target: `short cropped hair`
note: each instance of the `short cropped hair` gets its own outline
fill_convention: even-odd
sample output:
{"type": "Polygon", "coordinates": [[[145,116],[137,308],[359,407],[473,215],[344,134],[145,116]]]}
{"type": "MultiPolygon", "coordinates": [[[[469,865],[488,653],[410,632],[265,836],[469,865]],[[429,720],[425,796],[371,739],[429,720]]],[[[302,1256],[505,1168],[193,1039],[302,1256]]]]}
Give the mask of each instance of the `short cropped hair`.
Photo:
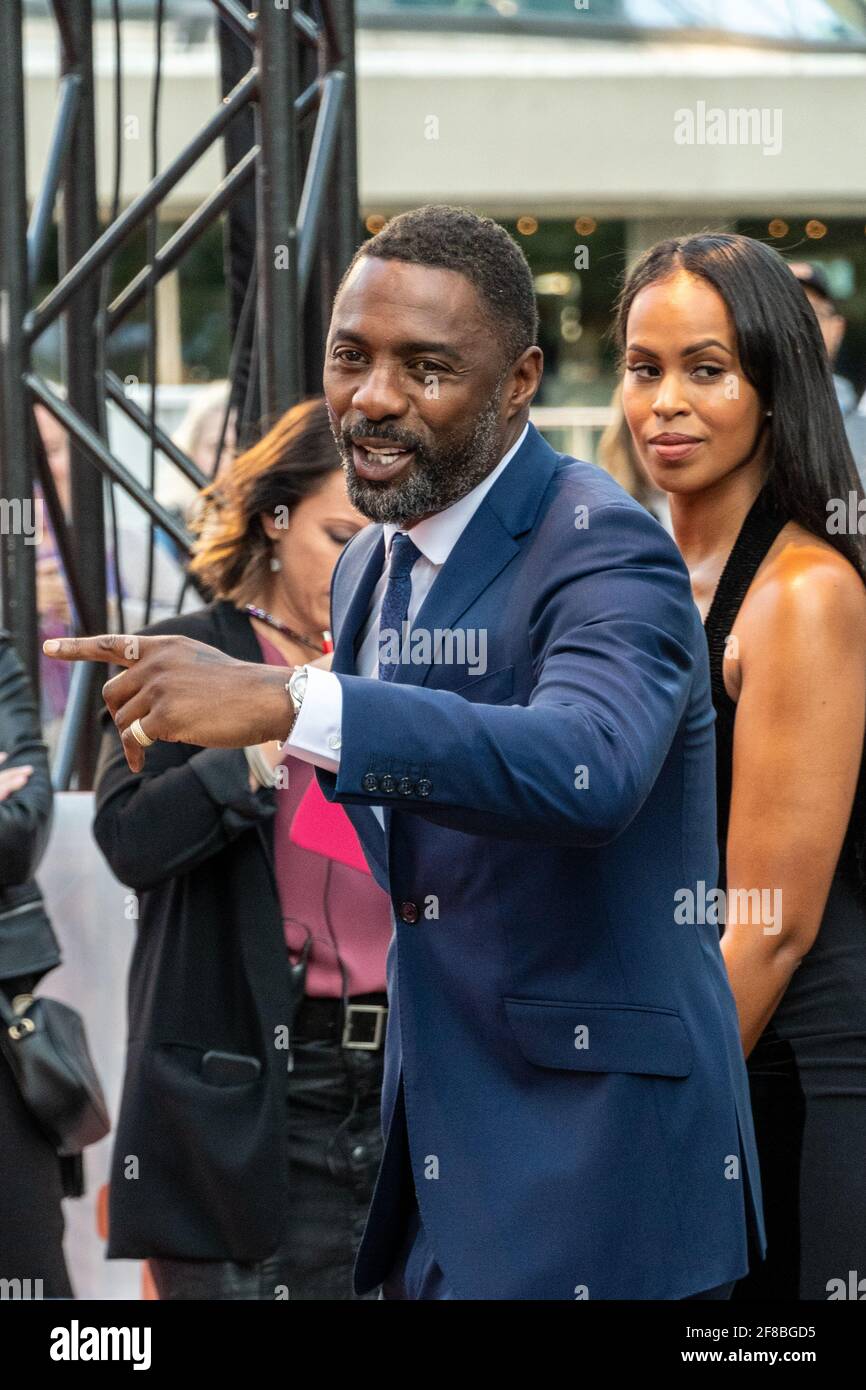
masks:
{"type": "Polygon", "coordinates": [[[357,262],[365,256],[396,260],[454,271],[466,277],[475,287],[495,329],[502,334],[503,355],[509,366],[528,347],[536,344],[538,335],[538,313],[531,270],[524,254],[506,230],[491,218],[479,216],[468,209],[433,203],[395,216],[374,236],[360,245],[344,276],[342,285],[357,262]]]}

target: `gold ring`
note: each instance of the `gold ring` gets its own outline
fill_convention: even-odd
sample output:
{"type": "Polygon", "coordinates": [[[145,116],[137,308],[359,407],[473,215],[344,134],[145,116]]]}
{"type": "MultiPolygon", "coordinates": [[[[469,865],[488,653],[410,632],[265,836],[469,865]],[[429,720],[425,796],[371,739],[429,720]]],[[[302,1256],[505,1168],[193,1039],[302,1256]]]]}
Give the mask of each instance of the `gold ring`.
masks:
{"type": "Polygon", "coordinates": [[[135,719],[129,727],[133,736],[140,746],[146,748],[152,746],[156,740],[149,737],[144,731],[139,719],[135,719]]]}

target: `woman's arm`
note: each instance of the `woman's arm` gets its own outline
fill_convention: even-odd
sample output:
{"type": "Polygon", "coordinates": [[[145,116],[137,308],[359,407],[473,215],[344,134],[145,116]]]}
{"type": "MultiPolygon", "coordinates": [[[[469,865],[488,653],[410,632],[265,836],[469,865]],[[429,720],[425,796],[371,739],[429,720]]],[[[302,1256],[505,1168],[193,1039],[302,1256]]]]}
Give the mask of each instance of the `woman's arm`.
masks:
{"type": "Polygon", "coordinates": [[[866,707],[866,590],[853,568],[840,556],[813,545],[784,551],[765,580],[749,597],[738,622],[741,685],[734,730],[733,783],[727,850],[727,924],[721,945],[738,1010],[744,1051],[748,1056],[779,1004],[793,973],[816,939],[850,816],[863,748],[866,707]]]}
{"type": "Polygon", "coordinates": [[[5,634],[0,640],[0,750],[7,754],[2,764],[4,772],[28,765],[33,768],[25,784],[10,792],[0,803],[0,887],[26,883],[35,873],[47,843],[52,818],[52,794],[46,746],[42,740],[38,715],[26,671],[5,634]]]}
{"type": "Polygon", "coordinates": [[[273,789],[251,790],[248,765],[243,749],[199,749],[187,744],[160,742],[149,748],[145,773],[132,773],[127,764],[120,737],[108,712],[102,712],[103,737],[96,782],[96,813],[93,829],[95,839],[118,880],[141,892],[167,879],[192,870],[221,851],[242,833],[273,817],[277,808],[273,789]]]}

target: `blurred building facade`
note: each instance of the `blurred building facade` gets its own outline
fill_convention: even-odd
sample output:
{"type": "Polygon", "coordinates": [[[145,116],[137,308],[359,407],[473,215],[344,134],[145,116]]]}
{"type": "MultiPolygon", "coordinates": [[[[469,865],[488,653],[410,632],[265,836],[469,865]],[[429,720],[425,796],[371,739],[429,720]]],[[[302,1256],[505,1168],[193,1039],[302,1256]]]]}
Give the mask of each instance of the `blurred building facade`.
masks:
{"type": "MultiPolygon", "coordinates": [[[[793,257],[820,262],[849,324],[838,367],[860,394],[866,387],[866,125],[862,118],[866,73],[866,6],[858,0],[732,0],[724,5],[694,0],[358,0],[360,204],[370,232],[406,206],[439,201],[462,204],[497,217],[521,240],[536,274],[547,368],[540,404],[549,408],[606,406],[614,383],[613,349],[606,335],[616,291],[627,259],[664,234],[707,227],[740,230],[766,239],[793,257]]],[[[160,152],[167,161],[220,100],[213,8],[206,0],[166,0],[160,152]]],[[[164,292],[163,352],[173,341],[176,381],[192,383],[224,375],[227,347],[220,233],[216,226],[180,270],[182,293],[164,292]]],[[[152,0],[123,0],[123,199],[128,202],[147,182],[153,62],[152,0]]],[[[44,0],[30,0],[26,52],[30,171],[34,185],[47,150],[57,73],[54,26],[44,17],[44,0]]],[[[165,236],[222,177],[219,152],[211,152],[187,175],[163,210],[165,236]]],[[[107,0],[95,0],[100,129],[111,130],[113,55],[107,0]]],[[[124,377],[142,378],[145,346],[132,319],[117,338],[114,367],[124,377]]],[[[105,137],[99,149],[100,194],[107,208],[111,194],[113,143],[105,137]]],[[[124,253],[133,269],[144,248],[133,243],[124,253]]],[[[50,338],[44,367],[52,369],[50,338]]]]}

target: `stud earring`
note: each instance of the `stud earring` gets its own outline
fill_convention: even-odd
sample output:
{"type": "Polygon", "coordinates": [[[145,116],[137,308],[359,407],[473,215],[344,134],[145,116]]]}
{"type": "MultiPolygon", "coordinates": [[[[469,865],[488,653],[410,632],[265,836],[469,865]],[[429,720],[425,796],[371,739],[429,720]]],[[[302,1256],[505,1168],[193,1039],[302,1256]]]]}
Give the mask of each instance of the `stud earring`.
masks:
{"type": "Polygon", "coordinates": [[[269,563],[271,571],[276,572],[281,570],[282,566],[280,558],[276,555],[272,553],[269,563]]]}
{"type": "Polygon", "coordinates": [[[772,409],[765,411],[765,416],[770,417],[774,414],[772,409]]]}

